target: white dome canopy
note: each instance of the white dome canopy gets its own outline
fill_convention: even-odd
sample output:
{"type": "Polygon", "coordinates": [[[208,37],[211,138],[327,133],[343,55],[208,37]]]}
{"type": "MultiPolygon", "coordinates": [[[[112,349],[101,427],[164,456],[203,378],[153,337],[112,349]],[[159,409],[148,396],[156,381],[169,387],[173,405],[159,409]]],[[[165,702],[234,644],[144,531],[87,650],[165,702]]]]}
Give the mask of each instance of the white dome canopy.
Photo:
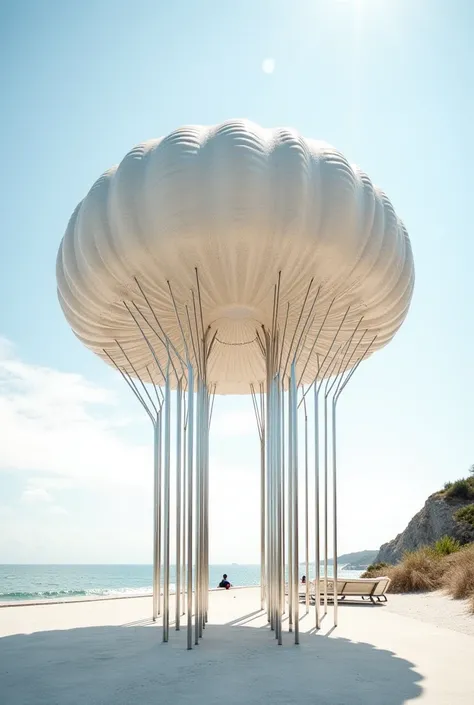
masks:
{"type": "Polygon", "coordinates": [[[361,357],[385,346],[392,338],[407,315],[414,284],[414,267],[409,237],[386,195],[372,184],[369,178],[330,145],[303,137],[289,128],[266,129],[241,119],[210,127],[184,126],[165,137],[139,144],[119,164],[102,175],[73,213],[59,250],[57,262],[58,294],[62,309],[77,338],[111,365],[111,359],[133,376],[163,384],[157,361],[165,368],[168,354],[159,337],[165,332],[173,349],[186,357],[186,345],[191,358],[203,329],[213,341],[207,368],[207,382],[216,385],[217,393],[249,393],[249,385],[266,381],[265,361],[259,340],[264,330],[278,329],[281,343],[281,371],[297,350],[297,377],[304,384],[334,371],[338,363],[354,365],[361,357]],[[280,278],[278,314],[273,321],[274,291],[280,278]],[[138,321],[156,353],[156,358],[137,325],[138,321]],[[201,320],[198,296],[203,305],[201,320]]]}

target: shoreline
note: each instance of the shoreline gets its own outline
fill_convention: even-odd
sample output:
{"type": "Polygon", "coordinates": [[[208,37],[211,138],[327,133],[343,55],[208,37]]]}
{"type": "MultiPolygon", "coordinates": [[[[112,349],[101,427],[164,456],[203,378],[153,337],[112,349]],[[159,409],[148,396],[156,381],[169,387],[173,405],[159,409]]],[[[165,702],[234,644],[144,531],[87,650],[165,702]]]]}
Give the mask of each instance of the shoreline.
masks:
{"type": "MultiPolygon", "coordinates": [[[[46,599],[40,600],[22,600],[6,601],[0,602],[0,609],[16,607],[41,606],[48,605],[70,604],[118,600],[153,598],[152,592],[150,592],[128,595],[96,595],[72,597],[46,599]]],[[[236,590],[260,588],[260,585],[254,585],[250,586],[232,586],[231,591],[236,590]]],[[[222,592],[223,588],[209,588],[209,592],[222,592]]],[[[171,592],[170,598],[175,596],[176,592],[171,592]]],[[[160,595],[163,596],[163,591],[160,595]]]]}
{"type": "MultiPolygon", "coordinates": [[[[443,628],[474,637],[474,616],[470,613],[467,600],[456,600],[450,596],[439,591],[421,593],[389,594],[387,603],[382,603],[386,611],[407,618],[429,624],[437,628],[443,628]]],[[[92,604],[152,600],[152,593],[141,593],[130,595],[117,595],[73,597],[60,599],[27,600],[0,602],[0,615],[6,610],[12,609],[61,606],[65,608],[88,603],[92,604]]],[[[260,585],[255,586],[234,586],[228,591],[218,588],[210,588],[209,593],[231,594],[240,591],[254,591],[260,593],[260,585]]],[[[345,610],[351,607],[358,609],[364,603],[356,602],[339,602],[339,608],[345,610]]],[[[176,593],[170,593],[170,605],[174,604],[176,593]]],[[[300,602],[300,614],[305,611],[304,604],[300,602]]],[[[363,605],[370,610],[371,606],[363,605]]]]}

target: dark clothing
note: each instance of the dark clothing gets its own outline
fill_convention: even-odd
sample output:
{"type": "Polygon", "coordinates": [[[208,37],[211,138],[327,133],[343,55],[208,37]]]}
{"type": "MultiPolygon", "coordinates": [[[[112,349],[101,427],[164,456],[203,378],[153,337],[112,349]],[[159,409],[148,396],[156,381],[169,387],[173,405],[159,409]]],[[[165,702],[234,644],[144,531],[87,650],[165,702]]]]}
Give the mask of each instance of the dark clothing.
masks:
{"type": "Polygon", "coordinates": [[[219,585],[218,587],[228,589],[230,586],[230,582],[227,580],[222,580],[219,585]]]}

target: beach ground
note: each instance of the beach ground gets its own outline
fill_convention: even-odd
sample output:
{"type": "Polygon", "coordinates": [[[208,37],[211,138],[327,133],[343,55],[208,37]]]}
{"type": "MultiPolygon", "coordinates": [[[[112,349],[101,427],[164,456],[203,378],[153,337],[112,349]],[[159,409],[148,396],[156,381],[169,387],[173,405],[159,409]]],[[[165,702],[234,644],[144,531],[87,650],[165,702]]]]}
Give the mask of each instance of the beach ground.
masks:
{"type": "MultiPolygon", "coordinates": [[[[186,629],[171,631],[169,643],[163,645],[161,623],[152,624],[150,597],[5,607],[0,609],[0,701],[1,705],[142,705],[153,703],[180,705],[262,705],[266,703],[288,705],[402,705],[413,701],[433,705],[471,705],[474,700],[474,618],[462,613],[463,605],[440,595],[390,595],[388,605],[346,604],[340,606],[338,628],[334,628],[331,606],[319,632],[315,633],[314,607],[305,615],[305,605],[300,606],[301,645],[294,646],[294,635],[285,631],[283,647],[277,645],[261,611],[258,587],[210,593],[209,623],[198,647],[186,651],[186,629]]],[[[171,615],[175,612],[172,598],[171,615]]]]}

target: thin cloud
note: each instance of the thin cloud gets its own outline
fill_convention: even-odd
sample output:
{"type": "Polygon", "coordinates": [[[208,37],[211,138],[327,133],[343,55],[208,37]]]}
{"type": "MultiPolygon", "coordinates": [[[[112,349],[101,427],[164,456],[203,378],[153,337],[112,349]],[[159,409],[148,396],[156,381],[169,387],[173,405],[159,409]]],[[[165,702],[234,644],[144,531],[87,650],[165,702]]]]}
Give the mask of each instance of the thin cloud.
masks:
{"type": "Polygon", "coordinates": [[[49,503],[53,501],[51,496],[45,489],[38,487],[33,487],[29,486],[23,491],[21,498],[21,502],[29,504],[40,504],[49,503]]]}
{"type": "Polygon", "coordinates": [[[80,375],[60,372],[49,368],[26,364],[17,357],[11,345],[1,340],[0,351],[0,427],[2,431],[2,442],[0,446],[0,470],[25,472],[30,480],[32,475],[48,477],[34,486],[29,484],[24,493],[25,501],[43,501],[52,486],[123,484],[143,485],[150,466],[152,456],[150,447],[130,443],[121,438],[120,431],[122,425],[116,400],[111,392],[89,382],[80,375]]]}
{"type": "MultiPolygon", "coordinates": [[[[13,473],[23,486],[16,497],[12,495],[8,502],[0,498],[0,511],[2,530],[0,537],[0,562],[61,562],[146,561],[151,559],[153,458],[151,429],[143,417],[144,444],[136,443],[130,433],[123,434],[123,416],[115,396],[108,390],[91,383],[81,376],[25,363],[7,341],[0,341],[0,426],[3,435],[0,450],[1,482],[13,473]],[[91,511],[83,512],[81,506],[89,506],[91,511]],[[122,522],[126,513],[129,521],[122,522]]],[[[227,520],[239,529],[212,533],[211,541],[213,561],[234,556],[241,561],[258,559],[258,537],[258,450],[255,454],[255,462],[234,467],[225,452],[220,458],[219,447],[236,437],[258,440],[255,417],[249,399],[249,411],[214,411],[211,427],[213,441],[217,441],[211,456],[211,523],[217,527],[227,520]],[[252,505],[252,512],[244,527],[238,524],[241,507],[252,505]]],[[[171,486],[171,506],[174,506],[175,482],[171,486]]]]}

